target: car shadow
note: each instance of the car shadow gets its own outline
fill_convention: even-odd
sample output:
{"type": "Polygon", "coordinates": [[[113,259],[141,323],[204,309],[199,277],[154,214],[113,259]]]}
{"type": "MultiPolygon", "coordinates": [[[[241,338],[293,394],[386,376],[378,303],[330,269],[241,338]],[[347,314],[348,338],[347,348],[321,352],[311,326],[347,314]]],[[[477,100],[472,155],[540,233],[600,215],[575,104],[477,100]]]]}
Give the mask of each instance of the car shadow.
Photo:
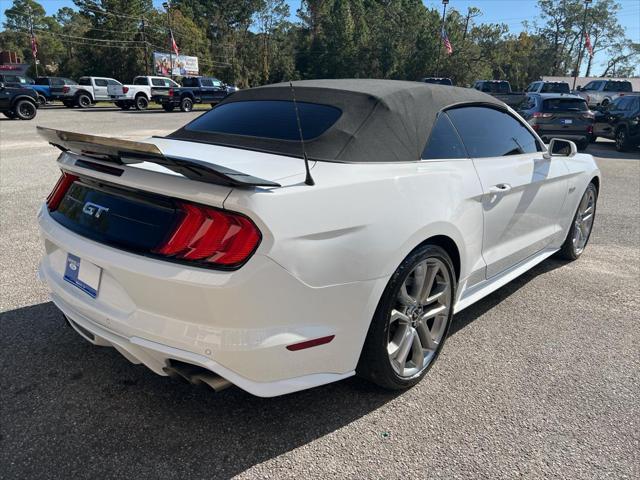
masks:
{"type": "MultiPolygon", "coordinates": [[[[94,347],[79,337],[64,321],[61,314],[51,301],[0,313],[3,387],[0,391],[3,449],[0,455],[7,477],[36,478],[64,478],[72,471],[83,471],[83,476],[100,478],[116,464],[126,466],[127,475],[135,478],[164,467],[175,473],[189,472],[174,478],[229,478],[254,466],[334,432],[390,402],[403,393],[384,391],[365,381],[355,378],[305,391],[271,399],[258,398],[233,387],[216,395],[206,387],[197,387],[171,378],[157,376],[142,366],[132,365],[111,348],[94,347]]],[[[547,261],[455,317],[450,334],[454,335],[535,277],[561,266],[561,262],[547,261]]]]}

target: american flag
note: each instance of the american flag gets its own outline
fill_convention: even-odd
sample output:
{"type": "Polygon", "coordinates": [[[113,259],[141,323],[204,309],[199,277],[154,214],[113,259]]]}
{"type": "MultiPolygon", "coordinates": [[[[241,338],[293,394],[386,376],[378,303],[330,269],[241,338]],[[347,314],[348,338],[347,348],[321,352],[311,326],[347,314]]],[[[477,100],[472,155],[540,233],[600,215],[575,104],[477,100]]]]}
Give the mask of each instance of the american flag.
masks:
{"type": "Polygon", "coordinates": [[[584,32],[586,33],[585,43],[585,47],[587,50],[591,58],[594,54],[593,49],[588,32],[584,32]]]}
{"type": "Polygon", "coordinates": [[[445,29],[442,29],[442,38],[447,54],[452,55],[453,51],[452,45],[448,37],[445,29]]]}
{"type": "Polygon", "coordinates": [[[172,50],[176,55],[177,57],[179,54],[179,50],[174,38],[173,33],[174,32],[170,31],[170,35],[171,45],[172,50]]]}

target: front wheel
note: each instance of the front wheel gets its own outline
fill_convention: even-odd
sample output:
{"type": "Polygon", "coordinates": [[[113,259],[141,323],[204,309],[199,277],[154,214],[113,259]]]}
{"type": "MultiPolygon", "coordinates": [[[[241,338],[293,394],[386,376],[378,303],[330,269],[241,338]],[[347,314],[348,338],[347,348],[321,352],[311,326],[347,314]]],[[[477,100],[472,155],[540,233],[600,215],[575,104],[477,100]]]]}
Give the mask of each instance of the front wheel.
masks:
{"type": "Polygon", "coordinates": [[[148,103],[149,105],[148,99],[143,95],[139,95],[135,100],[135,108],[140,111],[145,110],[148,108],[148,103]]]}
{"type": "Polygon", "coordinates": [[[580,257],[587,245],[592,229],[595,217],[598,192],[594,184],[590,183],[583,195],[573,219],[572,223],[565,241],[557,255],[561,258],[566,260],[573,261],[580,257]]]}
{"type": "Polygon", "coordinates": [[[192,111],[193,107],[193,102],[190,98],[186,97],[181,100],[180,105],[180,110],[183,112],[188,112],[192,111]]]}
{"type": "Polygon", "coordinates": [[[403,261],[391,278],[383,294],[372,320],[357,368],[358,374],[387,389],[397,390],[411,387],[421,380],[435,361],[443,347],[452,318],[456,286],[455,274],[451,259],[445,250],[436,245],[424,245],[413,252],[403,261]]]}
{"type": "Polygon", "coordinates": [[[627,133],[624,128],[620,128],[616,133],[615,138],[615,146],[617,151],[623,152],[629,149],[629,145],[627,133]]]}
{"type": "Polygon", "coordinates": [[[35,103],[31,101],[27,100],[19,100],[15,105],[13,109],[17,118],[21,120],[30,120],[36,117],[37,112],[37,108],[35,103]]]}
{"type": "Polygon", "coordinates": [[[91,106],[92,102],[91,97],[88,96],[90,95],[84,94],[79,94],[76,99],[76,103],[78,107],[83,108],[87,108],[91,106]]]}

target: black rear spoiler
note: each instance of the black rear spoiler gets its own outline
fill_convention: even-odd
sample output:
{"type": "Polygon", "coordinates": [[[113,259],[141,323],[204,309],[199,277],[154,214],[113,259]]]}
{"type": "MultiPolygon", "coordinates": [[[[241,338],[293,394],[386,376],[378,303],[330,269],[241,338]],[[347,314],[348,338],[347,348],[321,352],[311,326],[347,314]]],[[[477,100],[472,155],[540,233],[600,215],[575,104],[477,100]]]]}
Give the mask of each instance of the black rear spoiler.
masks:
{"type": "Polygon", "coordinates": [[[64,131],[38,126],[36,131],[52,145],[63,151],[68,151],[97,159],[103,161],[122,165],[149,162],[163,166],[192,180],[220,185],[246,188],[259,186],[268,187],[280,187],[280,184],[246,174],[221,166],[198,160],[178,157],[165,156],[154,144],[114,138],[64,131]]]}

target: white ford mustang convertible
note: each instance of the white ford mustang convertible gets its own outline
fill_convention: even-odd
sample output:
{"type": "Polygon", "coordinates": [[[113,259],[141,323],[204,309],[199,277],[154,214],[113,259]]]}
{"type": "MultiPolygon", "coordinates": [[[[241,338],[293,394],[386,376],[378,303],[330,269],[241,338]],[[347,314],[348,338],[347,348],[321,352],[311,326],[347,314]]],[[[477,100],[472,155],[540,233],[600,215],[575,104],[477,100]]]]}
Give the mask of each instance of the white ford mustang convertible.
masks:
{"type": "Polygon", "coordinates": [[[57,162],[63,174],[37,216],[46,250],[38,273],[51,289],[53,300],[77,333],[95,345],[114,347],[133,363],[142,363],[158,374],[178,376],[219,389],[233,384],[257,396],[275,396],[333,382],[358,374],[390,390],[409,387],[421,380],[440,353],[454,315],[555,253],[572,261],[584,251],[593,224],[601,175],[591,155],[577,154],[574,143],[553,139],[547,148],[529,125],[504,104],[476,90],[409,82],[377,80],[323,80],[280,84],[240,91],[170,135],[137,142],[40,128],[40,134],[62,151],[57,162]]]}

